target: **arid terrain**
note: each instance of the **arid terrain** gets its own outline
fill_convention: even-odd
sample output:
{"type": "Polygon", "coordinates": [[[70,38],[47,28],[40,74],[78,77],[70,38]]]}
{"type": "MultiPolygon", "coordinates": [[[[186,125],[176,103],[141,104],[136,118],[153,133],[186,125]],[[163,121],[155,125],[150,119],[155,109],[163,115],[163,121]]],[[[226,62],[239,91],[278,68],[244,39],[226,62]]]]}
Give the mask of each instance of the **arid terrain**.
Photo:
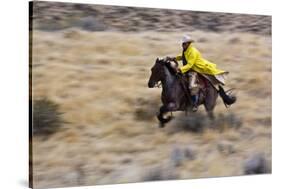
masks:
{"type": "Polygon", "coordinates": [[[266,172],[271,173],[271,91],[271,17],[263,16],[189,12],[182,11],[129,8],[67,4],[48,3],[38,2],[34,11],[32,38],[32,99],[47,98],[58,104],[66,122],[58,131],[47,137],[33,136],[33,178],[35,188],[124,183],[172,179],[186,179],[225,176],[245,175],[245,162],[256,156],[264,157],[268,167],[266,172]],[[164,128],[158,128],[158,121],[155,116],[161,104],[160,98],[161,88],[148,89],[147,84],[151,69],[157,57],[174,56],[181,52],[180,39],[186,32],[196,40],[195,45],[206,59],[216,63],[218,67],[230,72],[225,89],[234,88],[239,100],[227,110],[219,97],[215,111],[216,121],[212,122],[208,119],[202,106],[196,114],[175,113],[175,118],[164,128]],[[139,14],[147,14],[144,20],[139,14]],[[48,28],[48,23],[53,23],[52,28],[48,28]],[[56,19],[47,15],[57,15],[56,19]],[[214,17],[218,20],[211,24],[214,17]],[[70,14],[76,17],[70,19],[70,14]]]}

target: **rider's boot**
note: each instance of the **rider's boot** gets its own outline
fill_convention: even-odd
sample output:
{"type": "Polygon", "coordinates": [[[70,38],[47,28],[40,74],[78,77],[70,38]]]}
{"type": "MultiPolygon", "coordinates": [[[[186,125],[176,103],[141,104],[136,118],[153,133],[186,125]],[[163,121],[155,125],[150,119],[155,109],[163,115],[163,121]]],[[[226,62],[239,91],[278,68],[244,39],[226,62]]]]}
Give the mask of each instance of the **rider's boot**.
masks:
{"type": "Polygon", "coordinates": [[[198,95],[192,95],[191,98],[192,96],[193,108],[192,106],[192,111],[195,112],[198,110],[198,95]]]}

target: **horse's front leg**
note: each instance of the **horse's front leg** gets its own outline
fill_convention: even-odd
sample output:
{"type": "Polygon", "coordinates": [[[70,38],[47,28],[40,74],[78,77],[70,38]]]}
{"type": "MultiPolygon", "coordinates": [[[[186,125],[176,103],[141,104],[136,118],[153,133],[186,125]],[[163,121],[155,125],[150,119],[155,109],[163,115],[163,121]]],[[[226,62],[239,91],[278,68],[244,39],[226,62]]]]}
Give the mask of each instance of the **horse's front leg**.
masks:
{"type": "Polygon", "coordinates": [[[163,128],[165,125],[167,123],[173,119],[173,116],[169,116],[166,118],[164,118],[164,114],[168,112],[176,111],[177,109],[177,107],[175,103],[170,103],[166,105],[162,105],[160,108],[160,111],[158,115],[157,116],[157,117],[160,122],[160,123],[159,127],[163,128]]]}
{"type": "Polygon", "coordinates": [[[207,111],[208,116],[211,121],[214,121],[215,119],[215,117],[213,111],[207,111]]]}

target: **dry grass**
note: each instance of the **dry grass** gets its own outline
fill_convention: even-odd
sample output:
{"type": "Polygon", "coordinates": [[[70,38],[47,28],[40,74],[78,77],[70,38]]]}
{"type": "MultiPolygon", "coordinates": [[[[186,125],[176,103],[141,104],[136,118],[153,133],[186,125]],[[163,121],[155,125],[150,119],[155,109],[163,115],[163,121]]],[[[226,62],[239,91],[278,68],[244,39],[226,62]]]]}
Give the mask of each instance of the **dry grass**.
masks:
{"type": "Polygon", "coordinates": [[[187,129],[186,125],[194,124],[195,118],[187,118],[179,112],[175,114],[176,118],[163,129],[158,128],[158,122],[154,116],[160,105],[160,95],[161,89],[147,89],[147,83],[150,73],[150,69],[157,57],[169,56],[178,54],[181,50],[178,42],[183,33],[146,32],[134,33],[110,32],[88,32],[75,29],[70,29],[54,32],[34,31],[33,84],[33,99],[47,97],[58,104],[65,113],[62,118],[70,124],[65,125],[65,130],[55,133],[45,141],[35,138],[33,143],[34,175],[34,187],[51,187],[115,183],[167,178],[176,178],[180,179],[206,177],[240,175],[244,172],[239,165],[254,152],[263,152],[271,160],[271,38],[253,34],[241,33],[216,33],[199,31],[190,33],[194,38],[200,40],[195,44],[202,52],[205,57],[214,62],[221,68],[231,72],[227,86],[236,88],[238,99],[237,103],[230,109],[226,109],[219,98],[215,113],[218,119],[212,127],[203,123],[209,123],[202,106],[197,114],[197,124],[203,124],[203,129],[199,132],[187,129]],[[174,174],[163,177],[159,170],[164,170],[170,160],[171,152],[174,146],[192,146],[196,151],[196,158],[192,160],[184,159],[180,166],[168,168],[174,174]],[[145,178],[145,172],[153,165],[160,166],[145,178]],[[234,153],[228,153],[228,148],[234,148],[234,153]]]}

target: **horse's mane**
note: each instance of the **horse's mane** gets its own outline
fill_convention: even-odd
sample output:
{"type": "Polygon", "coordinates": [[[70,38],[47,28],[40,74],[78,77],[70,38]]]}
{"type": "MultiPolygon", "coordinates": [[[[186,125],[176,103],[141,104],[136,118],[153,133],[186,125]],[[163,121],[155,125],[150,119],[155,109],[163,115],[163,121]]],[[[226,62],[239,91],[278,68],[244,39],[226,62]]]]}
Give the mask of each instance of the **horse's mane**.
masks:
{"type": "Polygon", "coordinates": [[[162,59],[158,60],[162,63],[160,64],[164,64],[162,65],[166,66],[167,69],[168,67],[169,72],[174,75],[176,74],[175,70],[172,66],[172,62],[168,60],[164,59],[162,59]]]}

